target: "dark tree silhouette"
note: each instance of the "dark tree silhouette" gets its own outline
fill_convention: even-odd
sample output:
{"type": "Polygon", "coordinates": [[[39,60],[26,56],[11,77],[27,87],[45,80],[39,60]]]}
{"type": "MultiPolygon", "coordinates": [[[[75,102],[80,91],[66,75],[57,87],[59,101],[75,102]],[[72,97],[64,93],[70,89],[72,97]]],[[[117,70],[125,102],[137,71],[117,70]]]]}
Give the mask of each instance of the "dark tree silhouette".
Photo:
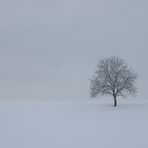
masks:
{"type": "Polygon", "coordinates": [[[131,69],[130,69],[124,61],[118,57],[112,56],[113,57],[106,58],[100,61],[97,67],[97,69],[95,73],[95,75],[91,81],[91,89],[90,94],[91,92],[91,97],[96,97],[100,95],[109,95],[113,96],[114,100],[114,106],[117,106],[117,97],[120,96],[125,97],[128,95],[134,95],[136,92],[136,82],[137,74],[131,69]]]}

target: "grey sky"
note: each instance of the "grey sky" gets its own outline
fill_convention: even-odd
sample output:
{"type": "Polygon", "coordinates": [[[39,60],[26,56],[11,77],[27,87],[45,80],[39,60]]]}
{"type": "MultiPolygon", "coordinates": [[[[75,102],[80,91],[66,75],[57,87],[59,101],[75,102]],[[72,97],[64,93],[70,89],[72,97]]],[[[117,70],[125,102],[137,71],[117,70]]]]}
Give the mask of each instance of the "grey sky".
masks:
{"type": "Polygon", "coordinates": [[[127,61],[127,63],[137,71],[138,75],[138,82],[139,92],[138,97],[147,98],[148,70],[148,4],[147,0],[65,0],[1,0],[0,3],[0,81],[0,99],[81,99],[85,99],[89,98],[89,79],[93,74],[99,59],[113,55],[119,56],[127,61]]]}

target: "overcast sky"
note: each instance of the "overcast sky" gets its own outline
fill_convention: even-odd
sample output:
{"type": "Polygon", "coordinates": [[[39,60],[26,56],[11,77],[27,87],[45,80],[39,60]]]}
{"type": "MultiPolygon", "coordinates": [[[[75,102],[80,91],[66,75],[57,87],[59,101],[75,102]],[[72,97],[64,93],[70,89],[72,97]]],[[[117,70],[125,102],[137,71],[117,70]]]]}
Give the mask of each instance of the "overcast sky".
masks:
{"type": "Polygon", "coordinates": [[[123,58],[138,74],[138,82],[139,92],[137,97],[148,99],[147,89],[148,81],[148,0],[1,0],[0,3],[0,100],[27,99],[44,99],[89,99],[89,80],[92,76],[96,68],[96,65],[100,59],[114,55],[123,58]]]}

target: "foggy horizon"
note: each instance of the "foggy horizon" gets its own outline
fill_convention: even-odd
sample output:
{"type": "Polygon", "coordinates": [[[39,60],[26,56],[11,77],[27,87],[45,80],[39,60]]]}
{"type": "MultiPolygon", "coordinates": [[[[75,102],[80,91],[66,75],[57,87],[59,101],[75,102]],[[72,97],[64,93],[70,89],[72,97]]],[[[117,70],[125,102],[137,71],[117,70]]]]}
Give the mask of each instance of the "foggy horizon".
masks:
{"type": "Polygon", "coordinates": [[[0,94],[0,100],[82,100],[89,99],[90,78],[92,78],[97,65],[100,59],[112,56],[117,56],[124,60],[131,68],[135,70],[138,75],[137,84],[138,90],[137,99],[147,99],[148,69],[148,45],[147,41],[148,35],[148,10],[147,8],[148,2],[144,0],[140,1],[128,0],[121,1],[115,0],[111,1],[107,0],[102,0],[98,1],[94,0],[61,0],[48,1],[46,0],[25,0],[21,1],[17,0],[0,1],[0,18],[1,22],[0,27],[0,94]]]}

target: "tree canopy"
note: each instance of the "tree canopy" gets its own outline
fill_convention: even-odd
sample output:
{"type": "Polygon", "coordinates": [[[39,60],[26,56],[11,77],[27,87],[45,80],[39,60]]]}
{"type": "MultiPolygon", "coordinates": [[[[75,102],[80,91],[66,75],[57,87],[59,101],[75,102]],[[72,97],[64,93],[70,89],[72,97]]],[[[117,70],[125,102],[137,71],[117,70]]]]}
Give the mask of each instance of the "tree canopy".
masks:
{"type": "Polygon", "coordinates": [[[114,100],[114,106],[118,105],[117,104],[117,100],[115,99],[119,96],[125,97],[128,95],[132,95],[136,94],[136,90],[137,90],[136,86],[136,82],[137,74],[130,68],[128,66],[123,60],[118,57],[113,56],[111,57],[100,60],[99,64],[97,65],[97,69],[95,73],[95,75],[91,81],[91,97],[96,97],[100,95],[109,95],[113,96],[114,100]]]}

